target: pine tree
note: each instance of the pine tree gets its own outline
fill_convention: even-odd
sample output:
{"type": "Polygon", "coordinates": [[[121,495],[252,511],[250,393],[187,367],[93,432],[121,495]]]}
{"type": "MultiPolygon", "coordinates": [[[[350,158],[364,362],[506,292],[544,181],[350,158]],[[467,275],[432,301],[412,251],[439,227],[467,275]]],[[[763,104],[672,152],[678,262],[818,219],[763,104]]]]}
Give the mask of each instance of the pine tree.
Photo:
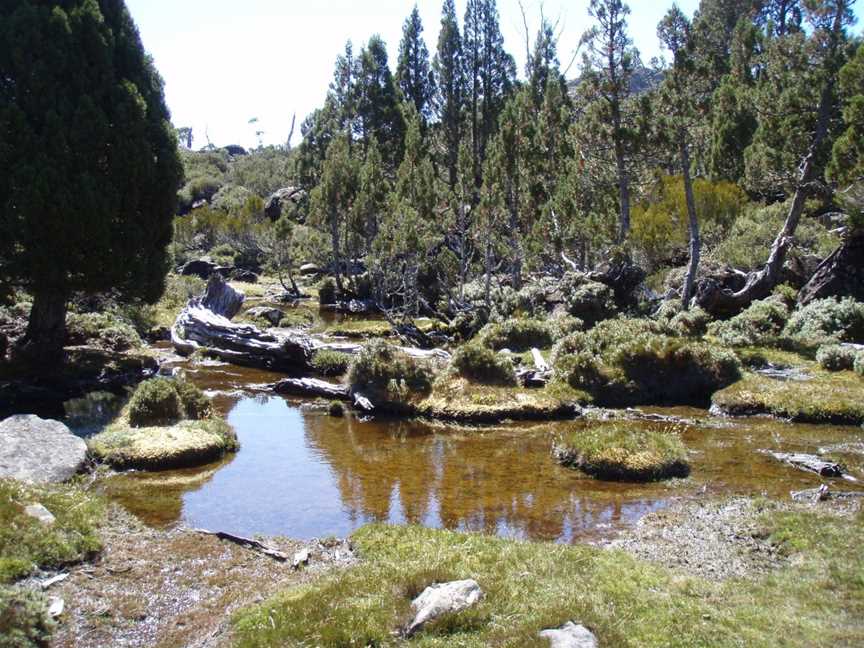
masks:
{"type": "Polygon", "coordinates": [[[839,81],[841,96],[843,100],[843,120],[845,129],[833,144],[832,155],[828,170],[828,177],[843,188],[853,184],[864,184],[864,44],[858,48],[854,57],[844,65],[839,74],[839,81]]]}
{"type": "Polygon", "coordinates": [[[422,37],[423,27],[416,3],[413,9],[403,26],[403,34],[399,46],[398,62],[396,70],[396,82],[402,94],[403,100],[412,102],[425,127],[432,112],[431,102],[434,94],[434,80],[430,66],[428,49],[422,37]]]}
{"type": "Polygon", "coordinates": [[[587,50],[584,56],[585,77],[589,93],[596,110],[592,127],[613,143],[619,198],[619,241],[625,241],[630,229],[630,160],[636,140],[625,104],[630,93],[630,86],[638,54],[632,47],[632,42],[627,33],[627,17],[630,12],[629,7],[620,0],[590,0],[589,13],[598,23],[583,35],[582,41],[587,50]]]}
{"type": "Polygon", "coordinates": [[[443,140],[444,161],[447,171],[448,184],[451,190],[455,189],[457,178],[457,170],[462,132],[462,115],[465,97],[465,81],[462,56],[462,44],[453,0],[444,0],[437,51],[433,64],[435,81],[434,106],[443,140]]]}
{"type": "Polygon", "coordinates": [[[71,0],[49,3],[33,0],[0,3],[0,206],[0,283],[21,286],[34,296],[25,341],[35,360],[57,361],[64,343],[66,305],[73,292],[93,293],[112,290],[126,299],[157,300],[163,291],[178,190],[182,173],[175,135],[164,100],[162,81],[145,52],[134,23],[123,2],[116,0],[71,0]]]}

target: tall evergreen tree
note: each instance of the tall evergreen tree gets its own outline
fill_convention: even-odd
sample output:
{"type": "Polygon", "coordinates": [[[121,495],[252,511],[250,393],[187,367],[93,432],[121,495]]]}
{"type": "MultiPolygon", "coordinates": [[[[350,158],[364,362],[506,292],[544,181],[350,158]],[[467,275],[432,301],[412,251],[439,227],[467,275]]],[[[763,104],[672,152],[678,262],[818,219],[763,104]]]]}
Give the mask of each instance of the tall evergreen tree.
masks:
{"type": "Polygon", "coordinates": [[[19,0],[0,2],[0,204],[0,282],[25,287],[34,296],[25,342],[38,360],[57,361],[64,342],[66,306],[72,293],[114,290],[127,299],[157,300],[162,292],[168,265],[167,247],[171,240],[177,193],[182,175],[175,133],[164,101],[162,81],[144,50],[132,18],[121,0],[67,0],[60,2],[19,0]]]}
{"type": "Polygon", "coordinates": [[[394,170],[401,159],[404,124],[398,101],[396,86],[388,64],[387,47],[379,35],[373,35],[357,59],[355,76],[356,80],[355,90],[357,115],[354,132],[366,151],[374,137],[380,149],[385,166],[394,170]]]}
{"type": "Polygon", "coordinates": [[[616,169],[619,199],[619,241],[626,239],[630,228],[630,158],[635,140],[632,127],[625,105],[630,92],[631,82],[638,55],[627,32],[627,18],[631,9],[621,0],[591,0],[588,11],[597,23],[583,35],[582,41],[586,48],[584,59],[585,76],[588,89],[597,111],[593,126],[611,141],[614,151],[614,161],[616,169]]]}
{"type": "Polygon", "coordinates": [[[462,43],[455,11],[454,0],[444,0],[437,50],[433,63],[433,68],[435,80],[433,101],[444,146],[444,161],[447,171],[448,184],[451,190],[456,187],[458,159],[462,134],[462,114],[465,98],[465,80],[462,56],[462,43]]]}
{"type": "Polygon", "coordinates": [[[851,184],[864,184],[864,44],[858,48],[854,57],[841,69],[839,77],[840,89],[843,102],[843,112],[844,130],[833,146],[831,159],[828,169],[828,175],[831,180],[840,184],[842,189],[851,184]]]}
{"type": "Polygon", "coordinates": [[[396,81],[404,100],[412,102],[424,125],[427,123],[432,111],[431,103],[434,92],[434,78],[430,67],[429,52],[422,36],[423,26],[416,3],[411,13],[403,25],[403,34],[399,46],[398,61],[396,71],[396,81]]]}

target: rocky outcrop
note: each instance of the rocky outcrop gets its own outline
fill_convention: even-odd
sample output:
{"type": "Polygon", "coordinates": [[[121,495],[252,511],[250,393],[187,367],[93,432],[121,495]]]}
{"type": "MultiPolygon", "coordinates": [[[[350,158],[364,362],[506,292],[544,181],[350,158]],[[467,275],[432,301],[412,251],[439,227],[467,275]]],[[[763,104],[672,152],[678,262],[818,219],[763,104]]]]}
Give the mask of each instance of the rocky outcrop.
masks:
{"type": "Polygon", "coordinates": [[[265,215],[272,221],[278,220],[283,212],[283,208],[290,204],[295,205],[299,204],[306,196],[305,190],[297,187],[287,187],[275,191],[267,200],[265,204],[264,211],[265,215]]]}
{"type": "Polygon", "coordinates": [[[87,449],[85,442],[73,434],[62,422],[42,419],[34,415],[17,415],[0,422],[0,478],[11,478],[32,483],[47,482],[61,482],[69,479],[81,470],[85,464],[87,449]]]}
{"type": "Polygon", "coordinates": [[[598,648],[598,642],[596,636],[590,631],[582,625],[578,625],[571,621],[558,628],[545,630],[539,633],[540,637],[548,640],[550,648],[598,648]]]}
{"type": "Polygon", "coordinates": [[[184,276],[196,276],[202,279],[207,280],[210,276],[216,272],[218,266],[208,259],[196,259],[188,262],[179,268],[179,273],[184,276]]]}
{"type": "Polygon", "coordinates": [[[845,235],[843,243],[819,265],[810,279],[799,293],[798,300],[800,305],[805,305],[815,300],[830,297],[843,297],[850,296],[860,301],[864,301],[864,229],[858,229],[845,235]]]}
{"type": "Polygon", "coordinates": [[[206,290],[200,301],[200,305],[218,315],[223,316],[230,320],[235,315],[239,312],[245,299],[245,295],[228,285],[222,277],[218,274],[213,274],[209,279],[206,290]]]}
{"type": "Polygon", "coordinates": [[[478,583],[472,579],[467,579],[433,585],[427,588],[416,598],[412,602],[411,606],[415,614],[405,631],[406,636],[411,636],[419,630],[427,623],[447,614],[457,613],[474,605],[479,601],[482,595],[482,591],[478,583]]]}

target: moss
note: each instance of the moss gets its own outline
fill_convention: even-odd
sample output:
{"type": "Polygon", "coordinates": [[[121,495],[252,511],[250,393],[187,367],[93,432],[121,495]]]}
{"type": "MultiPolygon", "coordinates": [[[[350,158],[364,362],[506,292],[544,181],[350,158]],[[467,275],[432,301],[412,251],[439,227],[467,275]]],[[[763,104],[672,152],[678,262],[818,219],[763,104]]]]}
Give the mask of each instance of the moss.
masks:
{"type": "Polygon", "coordinates": [[[524,352],[534,347],[545,348],[552,346],[552,333],[547,322],[534,319],[511,318],[499,323],[490,323],[483,327],[477,337],[477,343],[496,351],[506,348],[516,352],[524,352]]]}
{"type": "Polygon", "coordinates": [[[469,343],[458,348],[453,355],[451,362],[451,367],[458,375],[477,383],[487,385],[516,386],[516,377],[513,365],[508,359],[488,348],[476,343],[469,343]]]}
{"type": "Polygon", "coordinates": [[[103,461],[118,469],[161,470],[199,465],[215,461],[229,452],[236,451],[239,446],[235,432],[224,420],[214,418],[198,420],[181,420],[169,426],[133,427],[128,424],[128,414],[125,410],[117,420],[100,433],[88,439],[88,446],[91,452],[98,460],[103,461]]]}
{"type": "Polygon", "coordinates": [[[312,359],[311,364],[314,369],[319,373],[325,376],[341,376],[347,371],[351,361],[351,356],[347,354],[327,349],[323,349],[316,352],[312,359]]]}
{"type": "Polygon", "coordinates": [[[52,568],[79,561],[102,548],[96,529],[105,515],[105,506],[101,499],[76,484],[33,486],[10,480],[0,480],[0,584],[26,575],[36,567],[52,568]],[[40,503],[55,516],[55,524],[48,526],[25,514],[24,508],[31,503],[40,503]]]}
{"type": "Polygon", "coordinates": [[[240,648],[289,646],[398,646],[404,641],[392,633],[405,622],[412,596],[433,583],[470,577],[476,579],[485,593],[480,603],[466,613],[429,626],[410,641],[422,648],[457,646],[464,648],[549,646],[536,633],[573,619],[593,630],[602,646],[651,648],[663,646],[775,646],[779,641],[790,648],[802,648],[819,645],[860,645],[863,636],[860,620],[864,615],[864,581],[859,568],[864,560],[864,516],[850,518],[814,511],[779,512],[767,510],[761,523],[764,530],[795,562],[761,578],[722,581],[688,576],[636,559],[626,553],[582,545],[573,546],[527,542],[409,526],[369,525],[356,532],[351,539],[363,562],[309,585],[288,589],[260,604],[239,611],[232,620],[234,644],[240,648]]]}
{"type": "Polygon", "coordinates": [[[766,414],[801,422],[844,424],[855,424],[864,423],[864,401],[861,397],[862,387],[860,378],[850,371],[829,372],[820,368],[818,364],[790,354],[783,354],[778,360],[786,360],[785,364],[796,368],[805,374],[807,380],[779,380],[754,372],[746,372],[741,380],[713,395],[712,404],[723,413],[735,416],[766,414]]]}
{"type": "Polygon", "coordinates": [[[0,647],[5,648],[48,648],[55,625],[47,612],[48,601],[42,594],[28,590],[0,586],[0,647]]]}
{"type": "Polygon", "coordinates": [[[686,477],[689,473],[686,449],[674,429],[660,431],[640,429],[622,424],[600,425],[589,429],[579,428],[564,434],[555,447],[554,454],[560,463],[580,470],[599,479],[623,481],[652,481],[674,477],[686,477]]]}

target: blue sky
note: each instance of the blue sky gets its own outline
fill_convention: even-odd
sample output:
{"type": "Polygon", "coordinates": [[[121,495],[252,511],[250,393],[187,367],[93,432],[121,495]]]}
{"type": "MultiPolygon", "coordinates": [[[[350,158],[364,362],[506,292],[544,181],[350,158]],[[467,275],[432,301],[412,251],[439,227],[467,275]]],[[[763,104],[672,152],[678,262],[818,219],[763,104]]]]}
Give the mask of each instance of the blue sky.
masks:
{"type": "MultiPolygon", "coordinates": [[[[166,97],[176,126],[193,126],[196,147],[206,144],[205,132],[216,146],[237,142],[247,147],[256,143],[255,130],[264,130],[264,143],[284,142],[288,135],[292,114],[298,115],[294,143],[299,142],[299,126],[304,116],[323,103],[335,59],[350,38],[357,50],[372,34],[379,33],[387,43],[393,70],[403,22],[414,4],[405,0],[303,0],[127,0],[127,5],[140,30],[145,47],[152,54],[166,84],[166,97]],[[255,126],[248,124],[252,117],[259,119],[255,126]]],[[[591,24],[587,12],[588,0],[546,0],[541,4],[547,18],[560,21],[559,57],[564,65],[569,61],[583,31],[591,24]]],[[[660,54],[655,27],[672,0],[631,0],[631,35],[645,62],[660,54]]],[[[524,27],[517,0],[498,0],[506,49],[515,57],[521,74],[525,57],[524,27]]],[[[441,0],[418,0],[418,5],[425,30],[424,36],[430,52],[434,53],[440,22],[441,0]]],[[[541,0],[523,0],[532,38],[539,23],[541,0]]],[[[691,16],[699,0],[677,0],[680,7],[691,16]]],[[[466,0],[455,0],[460,23],[466,0]]],[[[577,74],[578,62],[572,67],[570,76],[577,74]]]]}

